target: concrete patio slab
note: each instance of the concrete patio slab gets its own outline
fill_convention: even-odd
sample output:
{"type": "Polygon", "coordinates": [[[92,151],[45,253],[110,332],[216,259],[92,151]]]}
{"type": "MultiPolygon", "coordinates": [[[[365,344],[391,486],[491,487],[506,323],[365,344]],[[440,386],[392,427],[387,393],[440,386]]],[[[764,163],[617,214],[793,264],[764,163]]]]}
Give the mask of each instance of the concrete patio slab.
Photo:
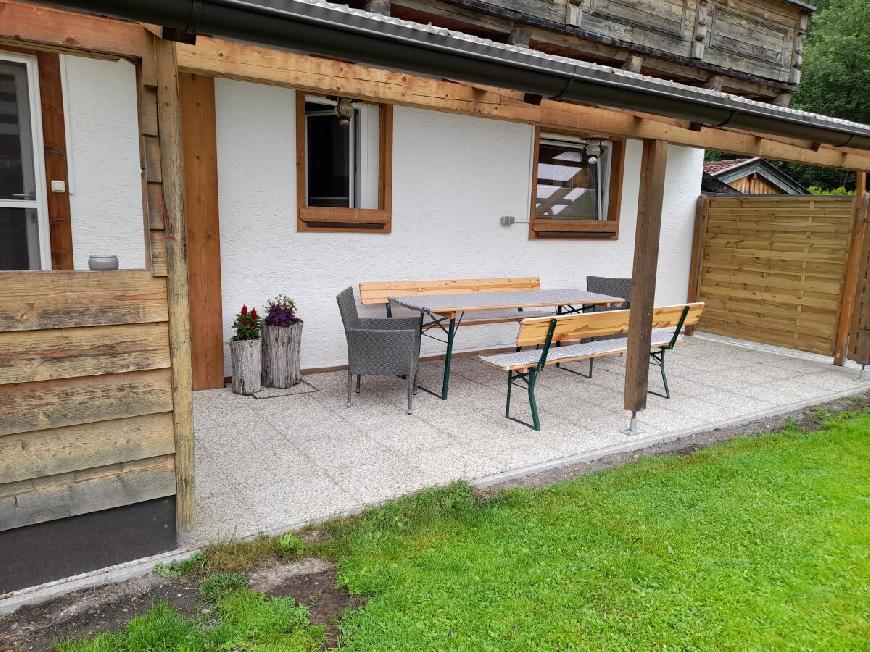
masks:
{"type": "MultiPolygon", "coordinates": [[[[596,361],[591,379],[550,368],[539,379],[538,396],[543,429],[539,433],[504,417],[505,375],[471,357],[456,358],[448,401],[419,390],[413,416],[405,413],[405,382],[394,378],[364,378],[361,393],[346,407],[346,372],[308,374],[305,381],[317,390],[260,400],[237,396],[225,389],[194,393],[197,477],[197,528],[183,539],[186,546],[249,537],[261,532],[276,533],[361,509],[413,491],[462,479],[478,482],[595,457],[609,451],[629,449],[731,423],[783,413],[804,405],[870,389],[870,378],[859,380],[855,366],[834,367],[826,357],[700,334],[666,355],[672,399],[650,396],[647,410],[639,414],[641,433],[631,436],[625,433],[629,415],[623,410],[624,357],[596,361]]],[[[420,383],[433,389],[440,386],[441,362],[426,362],[421,365],[420,383]]],[[[523,420],[531,419],[524,391],[515,388],[511,415],[523,420]]],[[[658,369],[650,368],[651,389],[662,390],[658,369]]],[[[571,367],[586,372],[587,364],[571,367]]]]}

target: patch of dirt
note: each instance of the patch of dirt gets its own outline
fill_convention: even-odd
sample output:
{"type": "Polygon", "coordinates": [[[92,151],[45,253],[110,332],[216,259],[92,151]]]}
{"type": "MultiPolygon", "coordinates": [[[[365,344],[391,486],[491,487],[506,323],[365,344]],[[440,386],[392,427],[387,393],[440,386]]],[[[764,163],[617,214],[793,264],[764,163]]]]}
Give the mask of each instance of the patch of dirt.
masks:
{"type": "MultiPolygon", "coordinates": [[[[167,579],[151,575],[122,582],[76,591],[40,604],[23,606],[12,614],[0,617],[0,649],[4,652],[47,651],[57,639],[86,637],[109,631],[119,630],[131,619],[146,612],[158,602],[168,601],[187,618],[194,618],[208,611],[209,605],[199,597],[199,578],[167,579]]],[[[335,567],[331,564],[316,557],[283,563],[275,562],[252,573],[249,584],[253,590],[272,596],[289,596],[309,608],[311,621],[326,628],[327,647],[335,647],[339,635],[338,624],[345,610],[363,605],[364,598],[351,596],[337,584],[335,567]]]]}
{"type": "Polygon", "coordinates": [[[349,595],[346,590],[338,585],[334,566],[320,559],[312,558],[286,564],[278,564],[260,571],[251,576],[251,587],[255,590],[275,596],[289,596],[309,608],[311,623],[325,627],[326,633],[326,644],[329,649],[337,645],[339,634],[338,623],[346,610],[359,607],[366,601],[363,597],[349,595]]]}
{"type": "Polygon", "coordinates": [[[185,616],[194,617],[208,607],[199,599],[197,582],[170,580],[151,575],[117,583],[79,590],[40,604],[23,606],[11,615],[0,617],[0,650],[11,652],[50,650],[53,642],[60,638],[79,638],[119,629],[135,616],[145,613],[158,602],[169,601],[185,616]]]}
{"type": "Polygon", "coordinates": [[[790,421],[805,430],[818,430],[821,426],[824,413],[835,413],[843,411],[856,411],[870,408],[870,391],[859,395],[841,398],[827,403],[808,407],[790,413],[765,418],[735,426],[698,433],[630,452],[612,454],[593,461],[567,465],[522,477],[512,478],[504,482],[476,490],[479,494],[493,494],[505,488],[516,487],[541,487],[575,478],[587,474],[633,463],[641,458],[667,454],[686,455],[718,443],[726,441],[740,435],[751,436],[760,436],[780,429],[790,421]]]}

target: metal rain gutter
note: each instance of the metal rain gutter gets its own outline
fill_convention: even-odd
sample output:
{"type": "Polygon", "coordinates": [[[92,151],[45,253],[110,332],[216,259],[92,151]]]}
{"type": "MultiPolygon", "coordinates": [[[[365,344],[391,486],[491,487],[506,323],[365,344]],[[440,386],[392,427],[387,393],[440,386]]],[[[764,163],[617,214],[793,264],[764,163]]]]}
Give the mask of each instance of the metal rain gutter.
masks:
{"type": "Polygon", "coordinates": [[[798,111],[589,63],[549,55],[519,47],[500,44],[440,28],[417,24],[321,2],[298,0],[50,0],[42,4],[156,24],[194,34],[218,36],[390,69],[499,87],[559,100],[658,114],[715,127],[727,127],[832,145],[870,150],[870,126],[798,111]]]}

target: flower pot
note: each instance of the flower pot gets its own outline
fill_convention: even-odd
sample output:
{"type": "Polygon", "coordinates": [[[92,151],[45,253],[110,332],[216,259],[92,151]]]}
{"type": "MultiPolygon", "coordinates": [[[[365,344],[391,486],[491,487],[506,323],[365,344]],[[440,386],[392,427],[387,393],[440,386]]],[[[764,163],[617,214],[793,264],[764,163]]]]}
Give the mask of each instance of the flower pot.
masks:
{"type": "Polygon", "coordinates": [[[298,383],[300,379],[300,350],[302,326],[302,321],[288,326],[276,326],[264,324],[262,328],[262,384],[267,387],[278,388],[288,388],[298,383]]]}
{"type": "Polygon", "coordinates": [[[261,389],[261,339],[252,340],[230,340],[232,371],[232,379],[231,388],[234,393],[250,396],[261,389]]]}

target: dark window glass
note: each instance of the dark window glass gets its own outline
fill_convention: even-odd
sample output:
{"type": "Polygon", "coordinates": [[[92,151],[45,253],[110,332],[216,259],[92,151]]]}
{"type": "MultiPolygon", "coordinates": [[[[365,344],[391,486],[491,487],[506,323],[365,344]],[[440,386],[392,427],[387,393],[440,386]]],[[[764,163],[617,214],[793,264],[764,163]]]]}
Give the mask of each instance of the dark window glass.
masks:
{"type": "Polygon", "coordinates": [[[23,270],[40,269],[37,214],[34,209],[22,208],[0,207],[0,270],[23,270]]]}
{"type": "Polygon", "coordinates": [[[344,207],[351,207],[350,187],[351,169],[351,127],[341,125],[331,106],[306,102],[307,158],[307,193],[309,206],[344,207]]]}
{"type": "Polygon", "coordinates": [[[35,200],[32,135],[30,129],[30,112],[27,81],[27,70],[24,64],[0,60],[0,200],[35,200]]]}

